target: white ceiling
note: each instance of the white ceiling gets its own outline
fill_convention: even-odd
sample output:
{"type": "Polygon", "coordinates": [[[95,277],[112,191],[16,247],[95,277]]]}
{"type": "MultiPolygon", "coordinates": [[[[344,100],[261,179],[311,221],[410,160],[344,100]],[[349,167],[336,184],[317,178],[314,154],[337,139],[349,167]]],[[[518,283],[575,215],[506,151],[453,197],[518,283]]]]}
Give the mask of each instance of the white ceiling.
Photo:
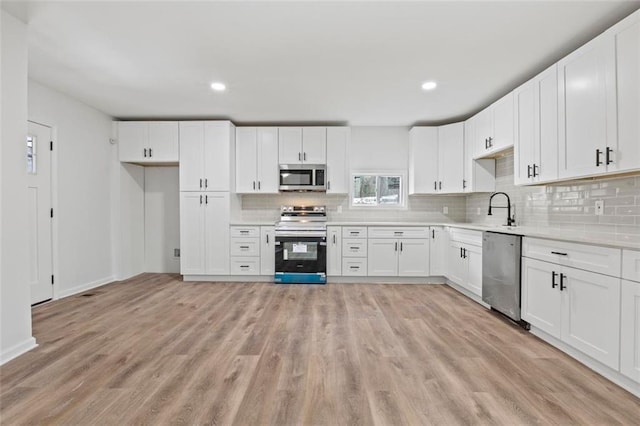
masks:
{"type": "Polygon", "coordinates": [[[118,118],[229,118],[238,123],[344,123],[352,125],[404,125],[450,122],[469,116],[640,7],[640,1],[625,1],[373,2],[193,2],[189,1],[61,2],[3,2],[3,8],[26,19],[29,25],[29,76],[118,118]],[[226,93],[211,92],[209,83],[218,80],[228,84],[226,93]],[[433,79],[440,85],[433,93],[420,90],[422,82],[433,79]]]}

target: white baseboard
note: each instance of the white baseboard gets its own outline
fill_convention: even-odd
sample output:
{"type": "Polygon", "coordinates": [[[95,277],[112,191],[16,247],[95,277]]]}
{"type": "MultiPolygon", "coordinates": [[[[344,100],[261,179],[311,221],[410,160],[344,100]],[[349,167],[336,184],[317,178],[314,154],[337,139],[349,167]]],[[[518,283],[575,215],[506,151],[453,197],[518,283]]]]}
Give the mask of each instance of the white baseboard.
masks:
{"type": "Polygon", "coordinates": [[[623,375],[619,372],[605,365],[583,353],[543,331],[531,325],[530,333],[534,335],[569,355],[592,370],[631,393],[640,398],[640,384],[623,375]]]}
{"type": "Polygon", "coordinates": [[[215,275],[183,275],[183,282],[235,282],[242,283],[265,282],[274,282],[274,276],[272,275],[267,276],[257,275],[244,276],[244,275],[225,276],[215,275]]]}
{"type": "Polygon", "coordinates": [[[400,284],[433,285],[439,285],[445,282],[443,277],[427,277],[423,278],[409,277],[379,277],[357,276],[328,276],[326,280],[330,283],[349,284],[400,284]]]}
{"type": "Polygon", "coordinates": [[[115,278],[112,276],[108,277],[84,284],[68,289],[62,290],[57,293],[56,299],[58,299],[74,295],[115,281],[115,278]]]}
{"type": "Polygon", "coordinates": [[[8,349],[3,351],[0,355],[0,366],[15,358],[33,349],[38,346],[34,337],[30,337],[24,341],[8,349]]]}

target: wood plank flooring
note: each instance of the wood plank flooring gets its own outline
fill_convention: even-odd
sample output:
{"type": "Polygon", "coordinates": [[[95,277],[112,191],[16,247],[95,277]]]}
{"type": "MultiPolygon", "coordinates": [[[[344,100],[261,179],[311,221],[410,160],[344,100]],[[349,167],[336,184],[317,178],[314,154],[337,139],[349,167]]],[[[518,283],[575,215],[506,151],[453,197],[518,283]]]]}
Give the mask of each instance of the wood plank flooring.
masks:
{"type": "Polygon", "coordinates": [[[512,325],[448,287],[439,285],[375,285],[353,284],[314,286],[255,283],[183,283],[178,275],[146,274],[90,291],[93,297],[75,296],[33,308],[33,328],[39,347],[0,368],[0,424],[72,424],[76,425],[151,424],[321,425],[488,424],[639,424],[640,400],[528,333],[512,325]]]}

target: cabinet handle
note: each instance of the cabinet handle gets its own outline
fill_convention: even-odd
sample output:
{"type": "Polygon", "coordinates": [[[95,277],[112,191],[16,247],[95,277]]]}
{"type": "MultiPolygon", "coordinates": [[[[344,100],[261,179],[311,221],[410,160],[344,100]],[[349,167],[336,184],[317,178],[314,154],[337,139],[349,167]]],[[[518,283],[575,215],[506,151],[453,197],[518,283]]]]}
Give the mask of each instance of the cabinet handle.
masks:
{"type": "Polygon", "coordinates": [[[204,180],[204,186],[206,190],[208,187],[208,180],[206,177],[204,180]]]}
{"type": "Polygon", "coordinates": [[[394,235],[398,235],[402,236],[403,235],[403,231],[394,231],[394,235]]]}
{"type": "Polygon", "coordinates": [[[606,160],[606,165],[613,163],[613,159],[612,161],[610,157],[613,151],[614,150],[609,147],[607,147],[606,150],[606,155],[605,162],[606,160]]]}
{"type": "Polygon", "coordinates": [[[565,274],[561,273],[560,274],[560,290],[562,291],[568,287],[564,284],[564,280],[568,277],[565,274]]]}
{"type": "Polygon", "coordinates": [[[554,254],[562,256],[567,256],[568,254],[566,253],[554,251],[551,251],[552,254],[554,254]]]}
{"type": "Polygon", "coordinates": [[[439,181],[439,190],[442,190],[442,183],[443,182],[439,181]]]}
{"type": "Polygon", "coordinates": [[[240,265],[240,268],[249,268],[249,265],[240,265]]]}
{"type": "Polygon", "coordinates": [[[256,183],[257,182],[253,181],[253,190],[257,189],[256,188],[256,183]]]}
{"type": "Polygon", "coordinates": [[[152,157],[152,150],[153,149],[149,148],[149,157],[152,157]]]}
{"type": "Polygon", "coordinates": [[[539,172],[538,170],[539,168],[540,167],[535,164],[533,164],[533,177],[539,176],[539,172]]]}
{"type": "Polygon", "coordinates": [[[201,194],[199,198],[200,200],[200,205],[202,205],[202,196],[201,194]]]}
{"type": "Polygon", "coordinates": [[[249,231],[247,230],[240,230],[240,233],[243,234],[249,234],[249,231]]]}
{"type": "Polygon", "coordinates": [[[261,190],[261,183],[262,182],[258,181],[258,190],[261,190]]]}
{"type": "Polygon", "coordinates": [[[299,151],[298,156],[298,160],[301,161],[301,154],[299,151]]]}
{"type": "Polygon", "coordinates": [[[199,179],[199,186],[201,190],[203,185],[203,180],[201,179],[199,179]]]}
{"type": "Polygon", "coordinates": [[[600,160],[600,156],[602,153],[603,152],[599,149],[596,149],[596,166],[599,166],[603,163],[600,160]]]}
{"type": "Polygon", "coordinates": [[[352,247],[354,246],[350,247],[351,250],[359,250],[359,247],[352,247]]]}
{"type": "Polygon", "coordinates": [[[465,189],[466,189],[466,180],[463,179],[462,188],[465,189]]]}
{"type": "Polygon", "coordinates": [[[466,259],[467,257],[466,251],[467,252],[466,248],[463,248],[463,258],[466,259]]]}
{"type": "Polygon", "coordinates": [[[331,188],[330,181],[327,181],[327,190],[330,190],[331,188]]]}
{"type": "Polygon", "coordinates": [[[146,159],[147,155],[147,149],[145,148],[143,149],[144,153],[144,156],[146,159]]]}
{"type": "Polygon", "coordinates": [[[400,252],[404,251],[403,250],[403,244],[404,243],[400,242],[400,252]]]}
{"type": "Polygon", "coordinates": [[[460,258],[464,257],[463,256],[463,253],[462,255],[463,251],[463,249],[464,248],[460,247],[460,258]]]}
{"type": "Polygon", "coordinates": [[[359,269],[359,266],[350,266],[350,269],[359,269]]]}
{"type": "Polygon", "coordinates": [[[306,152],[304,152],[303,155],[303,161],[306,161],[306,152]]]}
{"type": "Polygon", "coordinates": [[[395,246],[394,250],[397,251],[398,251],[398,244],[399,243],[395,242],[395,246]]]}
{"type": "Polygon", "coordinates": [[[488,140],[489,139],[485,138],[485,149],[488,149],[488,140]]]}
{"type": "Polygon", "coordinates": [[[531,178],[532,177],[531,172],[531,165],[527,165],[527,178],[531,178]]]}
{"type": "Polygon", "coordinates": [[[554,271],[552,271],[552,288],[554,288],[558,286],[558,285],[555,280],[558,275],[559,274],[554,271]]]}
{"type": "Polygon", "coordinates": [[[359,231],[352,231],[351,230],[350,235],[355,236],[359,236],[359,231]]]}
{"type": "Polygon", "coordinates": [[[205,195],[205,204],[208,204],[208,195],[205,195]]]}
{"type": "Polygon", "coordinates": [[[332,237],[333,241],[333,244],[336,244],[336,237],[335,233],[332,237]]]}
{"type": "Polygon", "coordinates": [[[434,190],[437,190],[437,181],[434,181],[434,190]]]}
{"type": "Polygon", "coordinates": [[[432,233],[432,239],[435,239],[435,230],[432,229],[431,231],[432,233]]]}
{"type": "Polygon", "coordinates": [[[266,243],[268,246],[269,242],[269,234],[266,234],[266,243]]]}
{"type": "Polygon", "coordinates": [[[249,246],[240,246],[239,248],[243,250],[248,250],[249,248],[249,246]]]}
{"type": "Polygon", "coordinates": [[[490,149],[493,145],[493,142],[492,144],[493,138],[491,137],[488,138],[489,147],[490,149]]]}

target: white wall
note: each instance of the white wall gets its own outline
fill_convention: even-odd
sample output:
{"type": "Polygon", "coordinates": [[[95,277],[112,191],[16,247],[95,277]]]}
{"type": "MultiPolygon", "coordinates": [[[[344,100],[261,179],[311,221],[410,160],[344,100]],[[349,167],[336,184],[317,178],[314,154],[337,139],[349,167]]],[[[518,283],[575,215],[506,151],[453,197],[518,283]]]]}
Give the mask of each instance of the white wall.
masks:
{"type": "Polygon", "coordinates": [[[26,25],[1,10],[0,27],[1,60],[0,69],[0,127],[1,131],[0,156],[0,329],[0,364],[5,362],[34,347],[35,341],[31,334],[30,288],[27,283],[28,248],[27,243],[27,219],[25,213],[27,205],[25,154],[25,139],[27,132],[27,36],[26,25]]]}
{"type": "Polygon", "coordinates": [[[29,79],[28,102],[28,119],[54,127],[54,147],[54,209],[54,273],[56,277],[55,297],[63,297],[113,280],[112,250],[111,177],[113,170],[113,151],[117,148],[109,142],[112,135],[112,118],[95,109],[34,81],[29,79]]]}
{"type": "Polygon", "coordinates": [[[126,279],[144,272],[145,265],[144,242],[144,191],[145,183],[143,167],[131,164],[118,163],[116,179],[119,190],[116,209],[116,235],[117,259],[115,273],[118,280],[126,279]]]}
{"type": "Polygon", "coordinates": [[[145,272],[167,272],[178,273],[180,269],[180,259],[174,256],[174,248],[180,248],[179,223],[179,176],[178,167],[144,167],[144,200],[145,272]]]}
{"type": "Polygon", "coordinates": [[[374,126],[370,127],[351,127],[350,166],[351,172],[356,171],[378,169],[385,170],[401,170],[407,173],[408,169],[409,129],[405,127],[381,127],[374,126]]]}

